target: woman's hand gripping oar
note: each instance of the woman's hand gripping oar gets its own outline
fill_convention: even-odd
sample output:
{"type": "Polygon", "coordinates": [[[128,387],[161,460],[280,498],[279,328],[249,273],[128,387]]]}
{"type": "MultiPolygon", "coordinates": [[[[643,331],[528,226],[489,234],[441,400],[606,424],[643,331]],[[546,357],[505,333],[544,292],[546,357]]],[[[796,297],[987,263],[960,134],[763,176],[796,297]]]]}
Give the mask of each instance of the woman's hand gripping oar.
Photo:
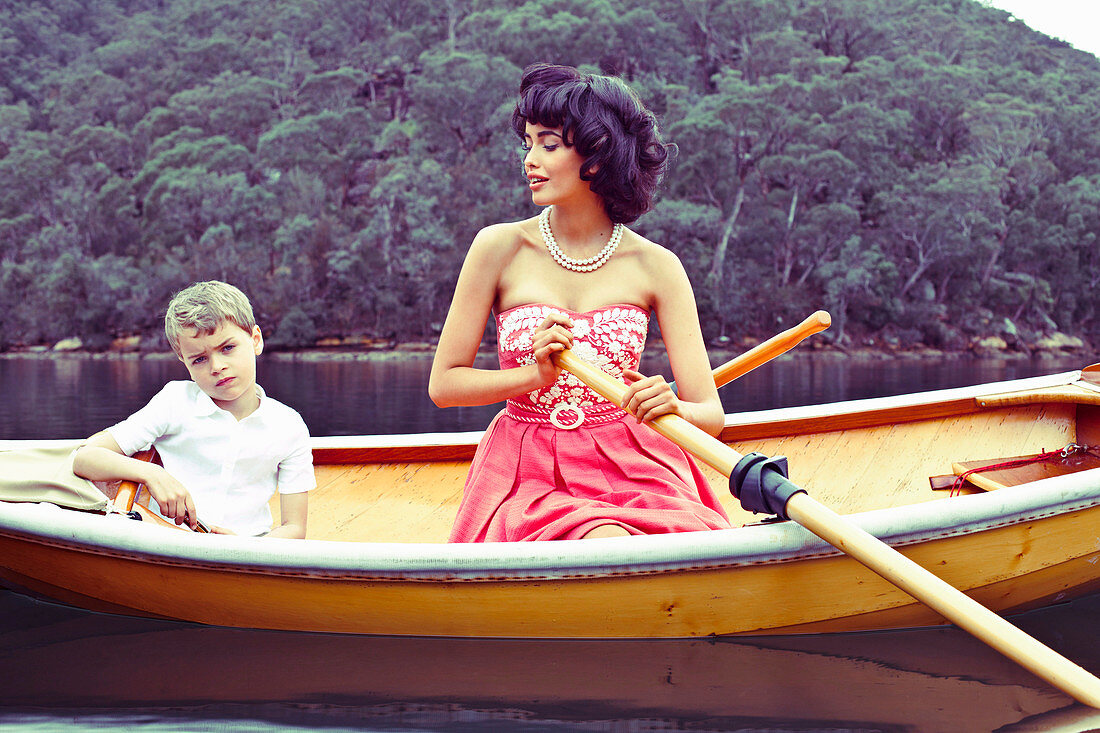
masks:
{"type": "MultiPolygon", "coordinates": [[[[743,456],[677,415],[663,415],[646,424],[731,479],[731,490],[747,510],[774,514],[793,520],[866,566],[952,622],[1080,702],[1100,709],[1100,679],[1041,643],[873,536],[818,502],[785,477],[785,460],[771,460],[755,452],[743,456]]],[[[620,405],[626,389],[624,384],[566,350],[555,356],[557,363],[608,400],[620,405]]]]}
{"type": "Polygon", "coordinates": [[[795,347],[802,341],[810,336],[826,329],[831,325],[831,315],[823,310],[818,310],[799,324],[782,332],[713,370],[714,381],[717,387],[721,387],[795,347]]]}

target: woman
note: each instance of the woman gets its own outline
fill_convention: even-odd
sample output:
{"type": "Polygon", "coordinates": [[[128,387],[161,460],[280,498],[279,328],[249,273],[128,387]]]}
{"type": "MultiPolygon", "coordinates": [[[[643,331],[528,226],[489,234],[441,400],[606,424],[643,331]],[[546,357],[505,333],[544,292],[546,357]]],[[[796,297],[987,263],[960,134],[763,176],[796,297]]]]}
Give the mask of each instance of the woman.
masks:
{"type": "Polygon", "coordinates": [[[428,392],[439,407],[508,403],[488,429],[474,457],[451,538],[455,542],[593,538],[729,527],[729,522],[708,482],[686,452],[641,423],[674,413],[715,435],[724,418],[702,339],[693,291],[676,255],[624,227],[649,209],[672,147],[661,140],[654,116],[621,80],[580,73],[570,67],[536,64],[525,69],[512,123],[524,146],[523,166],[534,204],[545,208],[535,219],[489,226],[476,236],[463,265],[432,367],[428,392]],[[622,405],[612,405],[556,366],[551,356],[567,347],[629,383],[622,405]],[[652,313],[657,317],[679,393],[660,376],[646,377],[636,371],[652,313]],[[500,369],[476,369],[473,365],[489,313],[496,313],[500,369]]]}

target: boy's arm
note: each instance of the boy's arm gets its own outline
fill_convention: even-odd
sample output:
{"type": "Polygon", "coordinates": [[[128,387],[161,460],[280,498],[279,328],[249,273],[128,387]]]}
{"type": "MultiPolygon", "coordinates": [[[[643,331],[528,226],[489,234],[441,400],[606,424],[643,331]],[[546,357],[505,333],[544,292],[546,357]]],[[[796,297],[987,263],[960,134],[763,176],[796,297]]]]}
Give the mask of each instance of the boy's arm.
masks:
{"type": "Polygon", "coordinates": [[[271,530],[266,536],[302,539],[306,538],[306,530],[308,510],[308,491],[288,494],[280,494],[280,525],[271,530]]]}
{"type": "Polygon", "coordinates": [[[160,466],[153,463],[138,460],[125,455],[115,439],[105,430],[90,437],[74,454],[73,473],[93,481],[129,480],[145,485],[164,516],[175,520],[177,524],[187,523],[194,530],[197,525],[197,513],[191,496],[184,486],[160,466]]]}
{"type": "Polygon", "coordinates": [[[280,499],[280,523],[264,536],[300,539],[306,538],[308,507],[308,491],[316,487],[312,453],[308,429],[301,417],[292,410],[295,425],[287,454],[279,463],[276,475],[276,483],[280,499]]]}

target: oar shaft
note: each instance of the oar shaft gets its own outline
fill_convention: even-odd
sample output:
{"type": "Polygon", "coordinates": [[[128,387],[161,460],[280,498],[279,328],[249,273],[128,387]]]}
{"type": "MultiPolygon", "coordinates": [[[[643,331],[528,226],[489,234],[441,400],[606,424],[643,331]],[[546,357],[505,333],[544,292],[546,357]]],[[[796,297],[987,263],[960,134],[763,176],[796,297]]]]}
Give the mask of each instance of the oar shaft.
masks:
{"type": "MultiPolygon", "coordinates": [[[[785,506],[790,518],[869,568],[961,628],[967,631],[1082,703],[1100,708],[1100,679],[1030,636],[873,536],[818,502],[807,494],[800,492],[792,495],[785,506]]],[[[728,446],[678,416],[664,415],[647,424],[726,476],[730,475],[742,456],[728,446]]],[[[608,400],[620,405],[627,389],[624,384],[567,350],[555,356],[557,363],[608,400]]]]}
{"type": "Polygon", "coordinates": [[[713,370],[713,374],[716,386],[720,387],[734,380],[793,348],[810,336],[826,329],[831,325],[831,315],[823,310],[819,310],[797,325],[776,335],[739,356],[713,370]]]}
{"type": "Polygon", "coordinates": [[[796,493],[787,501],[786,510],[790,518],[855,559],[940,614],[945,618],[1077,700],[1093,707],[1100,708],[1100,679],[1034,638],[870,534],[834,512],[805,493],[796,493]]]}
{"type": "MultiPolygon", "coordinates": [[[[114,501],[115,506],[124,512],[128,512],[132,511],[137,497],[141,489],[141,485],[136,482],[127,480],[121,482],[118,488],[114,501]]],[[[156,454],[155,450],[151,448],[135,453],[133,457],[138,460],[149,462],[153,461],[156,454]]]]}
{"type": "Polygon", "coordinates": [[[117,508],[123,512],[130,512],[133,508],[138,489],[138,485],[134,482],[130,481],[122,481],[114,498],[114,503],[117,508]]]}

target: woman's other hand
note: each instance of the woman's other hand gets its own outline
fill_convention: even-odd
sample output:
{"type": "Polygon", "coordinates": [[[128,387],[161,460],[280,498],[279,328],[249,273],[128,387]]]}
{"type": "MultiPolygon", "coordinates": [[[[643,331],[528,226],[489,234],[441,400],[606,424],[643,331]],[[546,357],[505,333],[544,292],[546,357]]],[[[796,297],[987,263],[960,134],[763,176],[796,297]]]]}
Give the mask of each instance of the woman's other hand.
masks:
{"type": "Polygon", "coordinates": [[[622,372],[628,381],[628,387],[620,406],[636,417],[639,422],[652,420],[662,415],[671,414],[681,415],[680,401],[671,386],[661,375],[646,376],[635,370],[626,369],[622,372]]]}

